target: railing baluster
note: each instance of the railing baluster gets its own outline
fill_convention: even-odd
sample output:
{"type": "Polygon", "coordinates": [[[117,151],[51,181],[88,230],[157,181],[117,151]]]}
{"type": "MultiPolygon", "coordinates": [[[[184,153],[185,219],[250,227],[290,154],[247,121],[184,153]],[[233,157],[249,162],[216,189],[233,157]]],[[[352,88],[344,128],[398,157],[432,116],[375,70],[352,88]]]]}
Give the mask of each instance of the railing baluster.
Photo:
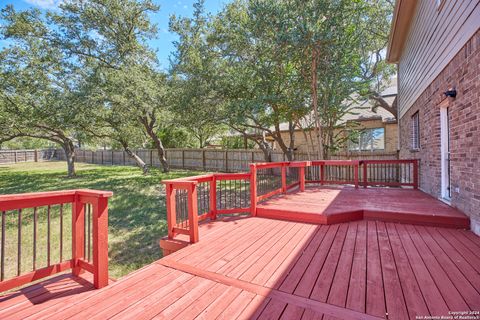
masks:
{"type": "Polygon", "coordinates": [[[59,211],[60,217],[60,240],[59,257],[59,262],[62,262],[63,260],[63,204],[61,204],[60,207],[59,211]]]}
{"type": "Polygon", "coordinates": [[[87,245],[88,245],[87,250],[88,254],[87,255],[89,263],[91,260],[91,222],[92,208],[91,204],[88,204],[87,221],[87,231],[88,229],[87,238],[88,236],[87,245]]]}
{"type": "Polygon", "coordinates": [[[37,208],[36,206],[33,210],[33,270],[36,270],[36,255],[37,247],[36,243],[37,239],[37,208]]]}
{"type": "Polygon", "coordinates": [[[19,209],[18,212],[18,233],[17,246],[18,244],[17,253],[17,276],[20,276],[21,272],[21,260],[22,252],[21,248],[22,238],[22,209],[19,209]]]}
{"type": "Polygon", "coordinates": [[[86,251],[87,245],[87,224],[86,224],[88,212],[87,213],[88,207],[88,205],[86,204],[84,204],[84,218],[83,216],[84,222],[84,228],[83,232],[84,232],[83,242],[84,247],[83,254],[83,258],[85,261],[86,257],[86,255],[87,249],[86,251]]]}
{"type": "Polygon", "coordinates": [[[47,208],[47,266],[50,266],[51,254],[51,241],[50,237],[51,231],[50,229],[51,225],[51,209],[50,204],[47,208]]]}
{"type": "Polygon", "coordinates": [[[5,252],[6,230],[5,226],[6,212],[2,210],[1,223],[2,234],[1,243],[1,248],[0,267],[0,281],[3,281],[4,279],[5,256],[5,252]]]}

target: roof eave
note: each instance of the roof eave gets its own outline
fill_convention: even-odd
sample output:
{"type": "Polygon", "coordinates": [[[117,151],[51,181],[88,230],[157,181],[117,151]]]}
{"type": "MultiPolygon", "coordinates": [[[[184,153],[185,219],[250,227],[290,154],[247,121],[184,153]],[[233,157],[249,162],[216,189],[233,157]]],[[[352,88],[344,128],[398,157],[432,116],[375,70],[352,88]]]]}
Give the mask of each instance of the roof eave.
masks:
{"type": "Polygon", "coordinates": [[[392,22],[387,50],[387,61],[391,63],[397,63],[400,59],[410,26],[414,13],[416,7],[417,1],[405,0],[396,0],[395,7],[392,22]]]}

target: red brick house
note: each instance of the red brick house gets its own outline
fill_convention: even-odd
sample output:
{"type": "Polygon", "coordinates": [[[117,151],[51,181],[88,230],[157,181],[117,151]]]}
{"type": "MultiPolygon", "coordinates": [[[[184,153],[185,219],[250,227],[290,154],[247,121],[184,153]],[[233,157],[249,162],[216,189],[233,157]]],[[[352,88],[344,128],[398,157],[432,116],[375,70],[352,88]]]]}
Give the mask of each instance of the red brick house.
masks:
{"type": "Polygon", "coordinates": [[[400,158],[420,158],[420,186],[422,190],[458,208],[470,217],[472,230],[480,235],[480,30],[480,0],[461,1],[447,0],[423,0],[417,1],[397,0],[394,14],[387,56],[387,60],[398,65],[398,99],[400,158]]]}

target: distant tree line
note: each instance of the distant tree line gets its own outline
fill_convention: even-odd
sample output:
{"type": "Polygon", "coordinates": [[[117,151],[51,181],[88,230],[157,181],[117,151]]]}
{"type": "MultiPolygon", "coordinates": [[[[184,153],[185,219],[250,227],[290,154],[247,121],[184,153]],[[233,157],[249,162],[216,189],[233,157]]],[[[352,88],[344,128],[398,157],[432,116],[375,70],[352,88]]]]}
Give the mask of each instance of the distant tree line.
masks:
{"type": "Polygon", "coordinates": [[[266,137],[271,137],[289,160],[293,160],[295,146],[294,131],[301,130],[314,136],[309,151],[314,158],[326,158],[343,144],[348,135],[338,135],[338,130],[351,131],[337,123],[357,101],[374,97],[382,107],[379,84],[394,72],[384,59],[393,6],[389,0],[286,0],[233,0],[216,15],[205,13],[203,0],[196,1],[192,18],[170,16],[170,31],[178,35],[168,70],[162,70],[148,41],[158,37],[157,29],[148,17],[161,9],[150,0],[72,0],[62,2],[57,10],[45,11],[34,9],[19,11],[11,4],[1,9],[0,36],[8,43],[0,52],[0,144],[14,146],[20,143],[58,145],[65,151],[69,177],[75,177],[75,148],[86,144],[122,148],[146,174],[149,166],[132,150],[137,147],[150,147],[156,149],[164,172],[169,170],[164,151],[166,147],[205,147],[215,140],[224,147],[239,148],[256,146],[263,150],[268,162],[271,149],[266,137]],[[287,142],[281,132],[285,127],[290,138],[287,142]]]}

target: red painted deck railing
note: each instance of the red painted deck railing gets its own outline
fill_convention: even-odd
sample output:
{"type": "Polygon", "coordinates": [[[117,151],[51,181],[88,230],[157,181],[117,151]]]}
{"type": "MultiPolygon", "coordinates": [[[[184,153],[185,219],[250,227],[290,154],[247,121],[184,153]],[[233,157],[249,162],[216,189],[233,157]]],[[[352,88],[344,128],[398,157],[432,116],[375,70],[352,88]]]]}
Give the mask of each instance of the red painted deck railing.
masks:
{"type": "Polygon", "coordinates": [[[257,203],[279,194],[286,193],[293,188],[298,187],[301,192],[305,190],[305,184],[336,185],[340,184],[358,186],[408,186],[418,188],[418,160],[322,160],[320,161],[305,161],[262,163],[250,164],[250,173],[226,174],[213,174],[163,181],[166,186],[167,217],[168,223],[168,235],[171,240],[178,234],[190,235],[190,242],[194,243],[199,240],[198,231],[198,222],[207,218],[216,219],[218,214],[249,213],[255,217],[257,203]]]}
{"type": "Polygon", "coordinates": [[[94,287],[99,288],[108,285],[108,198],[113,194],[110,192],[91,190],[71,190],[61,191],[7,195],[0,195],[1,230],[0,285],[0,292],[8,290],[69,269],[77,275],[85,270],[94,274],[94,287]],[[72,215],[67,215],[70,210],[72,215]]]}

